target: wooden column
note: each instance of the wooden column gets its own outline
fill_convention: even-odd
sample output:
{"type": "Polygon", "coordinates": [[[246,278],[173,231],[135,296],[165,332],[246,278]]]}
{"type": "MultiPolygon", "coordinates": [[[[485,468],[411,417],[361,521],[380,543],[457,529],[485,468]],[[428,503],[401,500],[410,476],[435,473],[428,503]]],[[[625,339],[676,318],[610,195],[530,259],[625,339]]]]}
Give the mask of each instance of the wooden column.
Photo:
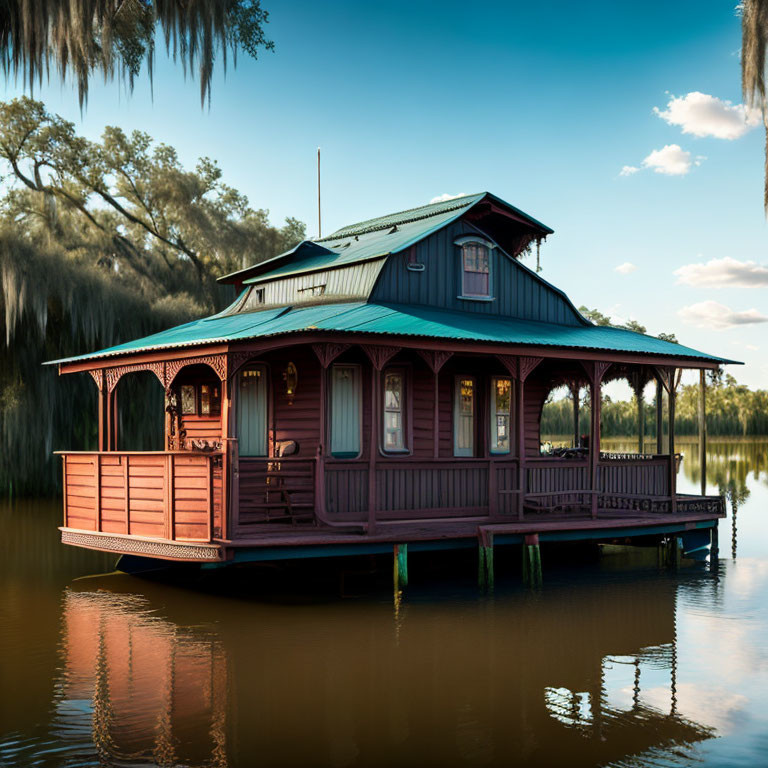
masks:
{"type": "Polygon", "coordinates": [[[675,384],[675,369],[670,369],[669,380],[670,383],[668,397],[668,417],[669,423],[668,427],[669,441],[669,483],[671,502],[671,513],[676,512],[676,481],[677,475],[675,451],[675,407],[676,403],[675,384]]]}
{"type": "Polygon", "coordinates": [[[591,408],[591,420],[589,454],[590,462],[590,487],[592,492],[591,499],[591,517],[596,519],[598,508],[597,500],[598,482],[598,467],[600,447],[600,418],[601,396],[601,383],[595,372],[593,376],[590,388],[591,408]]]}
{"type": "Polygon", "coordinates": [[[368,483],[368,520],[367,531],[369,535],[375,534],[377,497],[376,488],[376,468],[379,445],[379,425],[381,418],[379,390],[379,382],[382,369],[386,364],[401,348],[397,347],[370,345],[361,345],[371,363],[371,383],[370,390],[371,406],[370,410],[371,414],[369,452],[368,483]]]}
{"type": "Polygon", "coordinates": [[[701,475],[701,495],[705,497],[707,489],[707,478],[706,467],[707,459],[706,446],[707,436],[706,413],[706,371],[701,368],[699,378],[699,395],[698,410],[699,432],[699,460],[701,475]]]}
{"type": "Polygon", "coordinates": [[[644,431],[645,427],[644,418],[644,399],[643,395],[647,379],[643,371],[635,371],[631,377],[630,382],[636,398],[637,408],[638,454],[644,454],[644,431]]]}
{"type": "Polygon", "coordinates": [[[516,406],[515,421],[518,465],[518,520],[524,520],[524,503],[527,490],[527,474],[525,450],[525,397],[524,393],[525,381],[543,359],[538,357],[522,357],[516,358],[505,356],[498,356],[516,380],[515,388],[516,392],[516,406]]]}
{"type": "Polygon", "coordinates": [[[433,458],[439,459],[439,441],[440,437],[439,422],[439,373],[444,365],[452,355],[453,352],[429,350],[418,350],[419,354],[425,361],[433,373],[434,400],[433,407],[433,458]]]}
{"type": "Polygon", "coordinates": [[[332,362],[350,347],[350,344],[327,343],[320,343],[311,345],[320,363],[319,414],[319,433],[314,482],[314,493],[315,515],[317,519],[326,524],[331,524],[326,520],[325,465],[327,450],[328,375],[327,371],[332,362]]]}
{"type": "Polygon", "coordinates": [[[519,378],[516,382],[516,414],[515,418],[517,445],[518,469],[518,519],[522,521],[524,518],[524,503],[526,491],[526,482],[527,478],[525,464],[525,437],[524,416],[525,410],[524,381],[519,378]]]}
{"type": "Polygon", "coordinates": [[[574,448],[579,447],[580,441],[579,416],[580,412],[579,391],[579,386],[578,382],[571,382],[570,389],[573,400],[573,430],[574,448]]]}
{"type": "Polygon", "coordinates": [[[598,511],[599,479],[600,433],[601,384],[605,374],[611,364],[606,362],[592,361],[588,363],[582,363],[590,379],[591,420],[589,454],[591,502],[591,516],[596,519],[598,511]]]}
{"type": "Polygon", "coordinates": [[[368,534],[372,535],[375,531],[376,525],[376,462],[378,447],[379,410],[378,405],[378,383],[381,369],[371,366],[371,375],[370,400],[371,404],[370,413],[370,434],[368,480],[368,534]]]}
{"type": "Polygon", "coordinates": [[[663,386],[661,380],[657,377],[656,386],[656,453],[660,455],[664,451],[663,428],[663,386]]]}

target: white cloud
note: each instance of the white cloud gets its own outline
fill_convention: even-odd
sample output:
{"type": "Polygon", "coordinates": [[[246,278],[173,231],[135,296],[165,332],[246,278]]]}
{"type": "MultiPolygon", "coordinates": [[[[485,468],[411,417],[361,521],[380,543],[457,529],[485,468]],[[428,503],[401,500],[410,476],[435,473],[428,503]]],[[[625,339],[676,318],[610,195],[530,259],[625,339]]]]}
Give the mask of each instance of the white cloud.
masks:
{"type": "Polygon", "coordinates": [[[684,265],[673,272],[678,279],[677,283],[695,286],[719,287],[724,286],[760,287],[768,286],[768,266],[760,265],[753,261],[740,261],[730,257],[725,257],[721,259],[712,259],[705,263],[701,262],[684,265]]]}
{"type": "MultiPolygon", "coordinates": [[[[678,144],[665,145],[662,149],[652,151],[643,161],[642,165],[647,168],[652,168],[654,172],[666,175],[685,175],[690,171],[692,163],[691,152],[682,149],[678,144]]],[[[696,164],[699,165],[702,158],[697,158],[696,164]]]]}
{"type": "Polygon", "coordinates": [[[625,262],[613,268],[615,272],[625,275],[629,274],[633,272],[637,269],[636,265],[630,262],[625,262]]]}
{"type": "Polygon", "coordinates": [[[701,327],[721,330],[733,327],[768,322],[768,317],[753,308],[748,310],[736,311],[722,304],[712,300],[708,300],[679,309],[678,314],[684,322],[701,327]]]}
{"type": "Polygon", "coordinates": [[[654,113],[671,125],[680,126],[683,133],[690,134],[699,137],[712,137],[729,140],[737,139],[760,123],[760,111],[741,104],[734,105],[729,101],[720,99],[700,92],[691,92],[682,97],[671,97],[664,111],[654,106],[654,113]]]}
{"type": "Polygon", "coordinates": [[[453,195],[454,194],[445,193],[433,198],[428,203],[431,204],[442,202],[466,196],[467,193],[461,193],[453,195]]]}
{"type": "Polygon", "coordinates": [[[622,167],[622,168],[619,174],[621,176],[629,176],[634,174],[641,170],[639,167],[626,165],[622,167]]]}

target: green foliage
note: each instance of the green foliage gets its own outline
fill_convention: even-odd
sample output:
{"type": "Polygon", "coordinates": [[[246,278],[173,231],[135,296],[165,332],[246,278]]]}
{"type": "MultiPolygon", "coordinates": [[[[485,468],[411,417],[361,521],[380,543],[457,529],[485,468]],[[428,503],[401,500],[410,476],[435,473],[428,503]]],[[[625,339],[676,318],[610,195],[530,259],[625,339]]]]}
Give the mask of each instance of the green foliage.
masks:
{"type": "Polygon", "coordinates": [[[92,0],[88,3],[59,0],[9,0],[0,5],[0,57],[6,75],[21,73],[30,89],[54,70],[63,81],[70,75],[76,80],[81,107],[87,98],[89,83],[95,74],[107,79],[120,78],[132,88],[144,65],[151,79],[153,70],[156,38],[159,33],[174,61],[180,60],[185,73],[197,70],[201,92],[201,104],[210,98],[210,88],[215,62],[219,58],[226,69],[228,54],[235,60],[239,49],[256,59],[260,49],[273,50],[274,44],[265,37],[264,28],[268,21],[268,13],[262,9],[258,0],[206,0],[202,2],[159,2],[155,0],[92,0]]]}
{"type": "MultiPolygon", "coordinates": [[[[768,434],[768,390],[751,390],[745,385],[739,385],[731,375],[726,374],[707,384],[707,432],[712,437],[761,436],[768,434]]],[[[608,438],[637,436],[638,431],[637,401],[635,397],[625,401],[613,401],[604,395],[601,405],[601,435],[608,438]]],[[[699,427],[698,411],[699,395],[699,384],[681,386],[677,391],[675,429],[677,435],[697,435],[699,427]]],[[[541,436],[570,436],[573,431],[573,403],[570,397],[547,402],[542,413],[541,436]]],[[[656,438],[656,405],[655,396],[644,408],[644,433],[649,438],[656,438]]],[[[580,433],[589,432],[589,419],[582,404],[580,416],[580,433]]],[[[666,402],[664,408],[666,420],[666,402]]]]}
{"type": "MultiPolygon", "coordinates": [[[[73,125],[47,112],[43,104],[26,98],[0,104],[0,159],[8,183],[0,203],[0,314],[4,344],[0,357],[0,488],[20,492],[53,490],[57,479],[56,464],[49,455],[53,449],[92,448],[95,444],[96,387],[87,375],[58,378],[54,369],[42,366],[43,361],[83,353],[148,334],[221,309],[232,297],[215,284],[215,277],[286,250],[305,237],[302,223],[290,218],[281,229],[269,225],[267,210],[252,210],[245,196],[223,183],[216,163],[204,157],[192,171],[182,167],[174,150],[137,131],[127,137],[119,128],[107,127],[100,143],[78,137],[73,125]]],[[[141,412],[150,409],[146,398],[157,398],[159,386],[149,378],[120,403],[143,402],[145,409],[123,407],[123,435],[141,449],[156,439],[156,427],[147,427],[141,412]]]]}

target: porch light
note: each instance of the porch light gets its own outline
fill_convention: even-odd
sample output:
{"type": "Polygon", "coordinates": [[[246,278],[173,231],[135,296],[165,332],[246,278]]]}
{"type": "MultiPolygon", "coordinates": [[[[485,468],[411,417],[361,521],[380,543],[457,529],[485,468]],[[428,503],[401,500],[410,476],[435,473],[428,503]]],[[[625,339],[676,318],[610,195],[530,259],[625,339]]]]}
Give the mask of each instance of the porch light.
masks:
{"type": "Polygon", "coordinates": [[[286,395],[292,399],[296,392],[298,381],[298,372],[296,366],[291,362],[289,362],[286,367],[283,373],[283,378],[285,385],[286,395]]]}

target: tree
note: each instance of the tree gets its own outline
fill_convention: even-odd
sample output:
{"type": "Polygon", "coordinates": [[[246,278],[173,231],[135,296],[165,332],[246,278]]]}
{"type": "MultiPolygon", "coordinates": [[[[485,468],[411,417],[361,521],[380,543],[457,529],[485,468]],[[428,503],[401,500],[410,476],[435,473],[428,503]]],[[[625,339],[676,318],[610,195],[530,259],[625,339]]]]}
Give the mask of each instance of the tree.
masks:
{"type": "Polygon", "coordinates": [[[113,271],[124,280],[136,282],[150,296],[185,293],[198,303],[202,312],[215,310],[221,301],[215,277],[279,253],[304,238],[303,225],[290,218],[280,230],[268,225],[268,211],[251,209],[245,196],[222,182],[220,168],[209,158],[200,159],[193,171],[183,168],[173,147],[156,143],[145,133],[137,131],[128,136],[118,127],[106,127],[101,142],[91,142],[77,135],[73,124],[47,111],[42,103],[25,97],[0,104],[0,157],[16,184],[1,204],[4,218],[22,225],[26,235],[57,242],[80,259],[113,271]]]}
{"type": "Polygon", "coordinates": [[[6,76],[21,74],[30,89],[53,69],[63,81],[69,74],[76,80],[81,107],[86,101],[91,78],[98,73],[107,79],[119,78],[132,87],[144,64],[151,79],[154,62],[156,35],[161,33],[167,51],[175,61],[181,60],[185,72],[197,70],[202,104],[210,97],[210,87],[215,61],[219,58],[226,69],[228,55],[235,61],[239,49],[256,59],[260,49],[271,50],[275,45],[265,37],[264,28],[269,16],[261,7],[259,0],[171,0],[92,0],[86,3],[67,0],[6,0],[0,4],[0,55],[6,76]]]}
{"type": "Polygon", "coordinates": [[[764,209],[768,216],[768,104],[766,90],[766,53],[768,46],[768,0],[742,0],[740,7],[742,18],[742,37],[741,60],[742,88],[743,97],[746,104],[761,111],[766,132],[766,145],[764,181],[764,209]]]}
{"type": "MultiPolygon", "coordinates": [[[[152,333],[222,308],[233,296],[215,283],[216,276],[286,251],[304,237],[304,224],[289,218],[282,227],[270,226],[267,210],[253,209],[244,195],[224,183],[216,163],[204,157],[193,170],[183,168],[174,149],[138,131],[128,136],[118,128],[107,128],[100,142],[90,142],[77,135],[72,124],[48,113],[41,103],[25,98],[0,105],[0,171],[6,175],[0,198],[0,319],[0,409],[0,489],[17,493],[54,491],[61,472],[50,452],[61,447],[93,448],[95,444],[95,386],[88,376],[57,377],[54,368],[42,366],[43,361],[80,354],[152,333]]],[[[126,412],[120,433],[133,443],[145,443],[147,422],[126,412]]],[[[163,393],[147,389],[124,401],[141,402],[146,412],[153,412],[150,397],[163,393]]],[[[162,401],[153,411],[162,413],[162,401]]]]}
{"type": "Polygon", "coordinates": [[[610,326],[612,325],[610,317],[603,314],[596,309],[590,309],[583,305],[578,308],[580,313],[594,324],[600,326],[610,326]]]}

